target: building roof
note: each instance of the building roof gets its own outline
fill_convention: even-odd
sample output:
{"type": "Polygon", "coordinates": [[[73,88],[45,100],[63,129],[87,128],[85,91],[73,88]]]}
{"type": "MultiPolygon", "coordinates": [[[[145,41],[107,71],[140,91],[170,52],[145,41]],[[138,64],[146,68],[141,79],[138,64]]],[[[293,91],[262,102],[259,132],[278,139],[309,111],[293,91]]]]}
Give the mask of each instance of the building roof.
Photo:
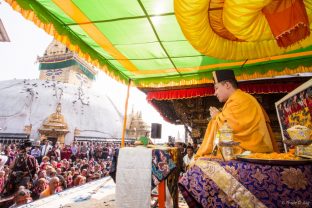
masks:
{"type": "Polygon", "coordinates": [[[0,133],[0,139],[28,139],[29,135],[24,133],[0,133]]]}

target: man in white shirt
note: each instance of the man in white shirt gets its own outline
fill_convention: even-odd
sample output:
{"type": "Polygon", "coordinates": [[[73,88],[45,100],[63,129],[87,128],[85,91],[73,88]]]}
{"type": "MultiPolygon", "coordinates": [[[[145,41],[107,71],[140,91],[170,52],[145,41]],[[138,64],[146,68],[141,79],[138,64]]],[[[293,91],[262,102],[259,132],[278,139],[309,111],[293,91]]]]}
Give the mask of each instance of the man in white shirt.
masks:
{"type": "Polygon", "coordinates": [[[31,155],[35,157],[37,160],[39,164],[41,161],[40,156],[41,158],[41,153],[40,146],[36,145],[35,145],[33,149],[31,151],[31,155]]]}
{"type": "Polygon", "coordinates": [[[187,153],[183,158],[183,164],[185,172],[187,170],[190,163],[194,161],[194,150],[192,146],[188,146],[187,149],[187,153]]]}
{"type": "Polygon", "coordinates": [[[50,152],[48,151],[52,149],[52,146],[50,145],[48,140],[44,140],[44,145],[41,146],[41,155],[42,157],[47,155],[47,153],[50,152]]]}
{"type": "Polygon", "coordinates": [[[4,155],[0,155],[0,172],[4,167],[4,166],[6,163],[8,159],[8,156],[4,155]]]}

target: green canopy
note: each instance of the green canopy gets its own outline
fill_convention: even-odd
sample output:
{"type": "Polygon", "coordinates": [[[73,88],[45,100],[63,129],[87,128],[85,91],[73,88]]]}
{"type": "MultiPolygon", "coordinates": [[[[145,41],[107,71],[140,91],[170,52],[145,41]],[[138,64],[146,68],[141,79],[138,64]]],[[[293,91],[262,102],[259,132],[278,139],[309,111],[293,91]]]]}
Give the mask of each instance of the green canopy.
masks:
{"type": "MultiPolygon", "coordinates": [[[[175,15],[173,0],[73,0],[69,1],[55,0],[6,0],[14,9],[20,12],[23,16],[32,21],[78,54],[116,79],[126,83],[130,80],[138,87],[157,87],[189,85],[207,83],[211,82],[211,71],[216,69],[233,68],[239,80],[251,79],[306,72],[310,72],[312,63],[312,46],[300,47],[296,50],[289,51],[269,57],[264,57],[250,60],[243,57],[239,60],[226,60],[204,55],[193,48],[182,32],[175,15]]],[[[227,50],[225,47],[219,50],[227,50]]]]}

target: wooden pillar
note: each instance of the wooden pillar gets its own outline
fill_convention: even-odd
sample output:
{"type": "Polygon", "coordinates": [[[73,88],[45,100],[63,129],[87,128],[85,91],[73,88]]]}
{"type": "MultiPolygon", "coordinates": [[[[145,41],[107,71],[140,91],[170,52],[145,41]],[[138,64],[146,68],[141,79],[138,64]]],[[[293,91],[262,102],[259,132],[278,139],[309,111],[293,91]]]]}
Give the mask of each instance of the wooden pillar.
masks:
{"type": "Polygon", "coordinates": [[[130,78],[128,85],[127,93],[126,98],[125,104],[124,119],[122,133],[121,148],[125,146],[125,138],[126,128],[127,118],[128,104],[129,96],[130,92],[131,80],[130,78]]]}

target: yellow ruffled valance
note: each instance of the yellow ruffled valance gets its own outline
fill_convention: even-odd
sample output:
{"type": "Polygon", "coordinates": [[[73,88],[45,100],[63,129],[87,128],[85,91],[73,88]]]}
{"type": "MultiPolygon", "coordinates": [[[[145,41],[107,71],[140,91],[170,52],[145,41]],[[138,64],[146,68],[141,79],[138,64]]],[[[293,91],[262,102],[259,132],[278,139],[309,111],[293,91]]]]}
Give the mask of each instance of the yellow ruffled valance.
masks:
{"type": "MultiPolygon", "coordinates": [[[[270,29],[268,22],[263,13],[262,9],[270,4],[273,0],[252,0],[248,1],[238,0],[228,0],[224,1],[218,0],[175,0],[174,3],[175,14],[178,21],[185,36],[195,49],[206,55],[222,59],[240,60],[245,59],[253,59],[272,56],[282,54],[297,49],[312,45],[312,36],[310,35],[304,39],[286,48],[279,47],[270,29]]],[[[304,3],[307,15],[310,22],[312,18],[312,0],[305,0],[304,3]]],[[[309,24],[311,30],[312,24],[309,24]]]]}

